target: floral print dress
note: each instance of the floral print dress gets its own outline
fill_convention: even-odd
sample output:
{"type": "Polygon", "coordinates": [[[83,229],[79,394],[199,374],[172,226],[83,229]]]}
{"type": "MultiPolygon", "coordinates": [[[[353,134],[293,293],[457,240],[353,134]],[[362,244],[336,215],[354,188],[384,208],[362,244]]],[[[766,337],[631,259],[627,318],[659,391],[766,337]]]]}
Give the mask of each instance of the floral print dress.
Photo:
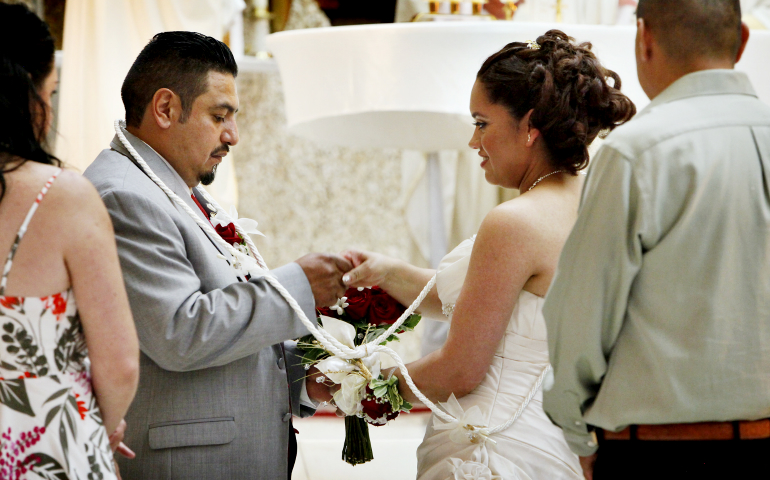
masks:
{"type": "Polygon", "coordinates": [[[19,230],[7,259],[0,282],[0,479],[92,480],[101,479],[116,479],[108,437],[92,389],[88,353],[72,290],[40,298],[4,296],[4,292],[14,255],[32,217],[59,170],[48,181],[41,191],[19,230]]]}

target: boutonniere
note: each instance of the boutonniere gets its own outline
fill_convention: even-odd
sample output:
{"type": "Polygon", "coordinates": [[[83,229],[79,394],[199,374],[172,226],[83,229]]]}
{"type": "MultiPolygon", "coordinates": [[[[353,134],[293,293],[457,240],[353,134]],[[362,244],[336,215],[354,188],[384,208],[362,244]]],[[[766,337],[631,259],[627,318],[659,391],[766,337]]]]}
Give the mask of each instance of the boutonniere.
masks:
{"type": "Polygon", "coordinates": [[[212,212],[210,220],[216,231],[224,240],[234,246],[245,244],[244,239],[237,233],[234,221],[237,221],[241,228],[248,234],[255,234],[265,237],[257,228],[258,224],[255,220],[247,218],[239,218],[236,208],[231,205],[229,214],[224,212],[224,209],[215,210],[208,205],[212,212]]]}
{"type": "Polygon", "coordinates": [[[211,212],[210,221],[216,232],[221,238],[235,249],[235,252],[231,252],[235,258],[234,268],[238,271],[239,275],[246,275],[253,276],[264,272],[258,265],[256,259],[252,256],[246,241],[236,227],[236,222],[240,227],[241,231],[247,234],[257,234],[255,235],[266,236],[257,229],[258,224],[255,220],[247,218],[239,218],[237,210],[234,206],[230,206],[230,211],[226,213],[223,208],[216,209],[209,203],[207,206],[211,212]]]}

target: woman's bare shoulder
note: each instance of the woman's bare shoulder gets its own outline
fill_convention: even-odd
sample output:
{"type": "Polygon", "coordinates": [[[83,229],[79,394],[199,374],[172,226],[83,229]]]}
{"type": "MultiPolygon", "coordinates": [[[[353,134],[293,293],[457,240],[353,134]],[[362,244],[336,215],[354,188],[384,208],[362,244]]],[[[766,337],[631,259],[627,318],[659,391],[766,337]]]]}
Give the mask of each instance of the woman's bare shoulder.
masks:
{"type": "Polygon", "coordinates": [[[537,204],[530,199],[523,196],[519,196],[494,207],[487,215],[482,222],[482,229],[492,229],[501,233],[522,232],[526,232],[537,227],[539,222],[540,210],[537,204]]]}
{"type": "Polygon", "coordinates": [[[515,250],[519,251],[537,243],[539,237],[538,226],[537,210],[528,199],[518,197],[497,206],[490,211],[483,220],[477,236],[477,243],[485,244],[493,248],[498,248],[506,250],[515,250]]]}
{"type": "MultiPolygon", "coordinates": [[[[92,183],[78,172],[70,169],[64,168],[58,176],[49,191],[49,195],[62,201],[62,207],[73,206],[77,208],[82,208],[92,206],[96,203],[101,204],[99,196],[95,188],[92,183]]],[[[41,177],[50,178],[50,175],[43,175],[41,177]]],[[[52,175],[55,170],[50,170],[52,175]]]]}
{"type": "MultiPolygon", "coordinates": [[[[58,175],[46,193],[40,209],[36,215],[43,217],[50,221],[57,220],[63,220],[67,223],[76,222],[82,214],[89,215],[100,214],[106,210],[95,188],[90,181],[74,170],[64,168],[58,175]]],[[[34,195],[41,191],[46,182],[58,171],[58,167],[29,161],[12,172],[14,186],[21,186],[25,196],[34,195]]]]}

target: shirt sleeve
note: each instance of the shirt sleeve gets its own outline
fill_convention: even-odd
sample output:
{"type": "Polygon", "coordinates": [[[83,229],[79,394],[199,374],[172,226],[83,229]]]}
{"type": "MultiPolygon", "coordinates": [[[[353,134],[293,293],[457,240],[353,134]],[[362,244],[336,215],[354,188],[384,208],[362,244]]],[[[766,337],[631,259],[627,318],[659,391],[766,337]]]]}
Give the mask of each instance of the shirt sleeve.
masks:
{"type": "Polygon", "coordinates": [[[300,398],[300,403],[301,405],[311,409],[317,409],[318,404],[311,399],[310,398],[307,392],[307,387],[306,383],[308,378],[304,378],[301,383],[300,398]]]}
{"type": "Polygon", "coordinates": [[[553,376],[544,395],[544,408],[553,422],[561,426],[572,451],[585,457],[595,452],[598,446],[583,417],[599,391],[608,367],[609,358],[623,324],[631,286],[641,266],[642,250],[640,235],[642,227],[642,197],[630,160],[606,144],[597,155],[589,172],[583,192],[578,218],[562,252],[556,274],[546,299],[543,312],[546,321],[553,376]]]}

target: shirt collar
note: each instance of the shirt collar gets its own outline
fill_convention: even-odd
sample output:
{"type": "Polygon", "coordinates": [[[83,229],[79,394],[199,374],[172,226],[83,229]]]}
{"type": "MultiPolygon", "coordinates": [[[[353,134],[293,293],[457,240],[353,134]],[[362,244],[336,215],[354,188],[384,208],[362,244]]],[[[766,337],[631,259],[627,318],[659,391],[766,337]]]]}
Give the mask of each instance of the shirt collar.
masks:
{"type": "Polygon", "coordinates": [[[734,94],[758,97],[746,73],[730,69],[709,69],[695,72],[685,75],[674,82],[656,97],[651,102],[639,115],[645,114],[658,106],[691,97],[700,96],[734,94]]]}

